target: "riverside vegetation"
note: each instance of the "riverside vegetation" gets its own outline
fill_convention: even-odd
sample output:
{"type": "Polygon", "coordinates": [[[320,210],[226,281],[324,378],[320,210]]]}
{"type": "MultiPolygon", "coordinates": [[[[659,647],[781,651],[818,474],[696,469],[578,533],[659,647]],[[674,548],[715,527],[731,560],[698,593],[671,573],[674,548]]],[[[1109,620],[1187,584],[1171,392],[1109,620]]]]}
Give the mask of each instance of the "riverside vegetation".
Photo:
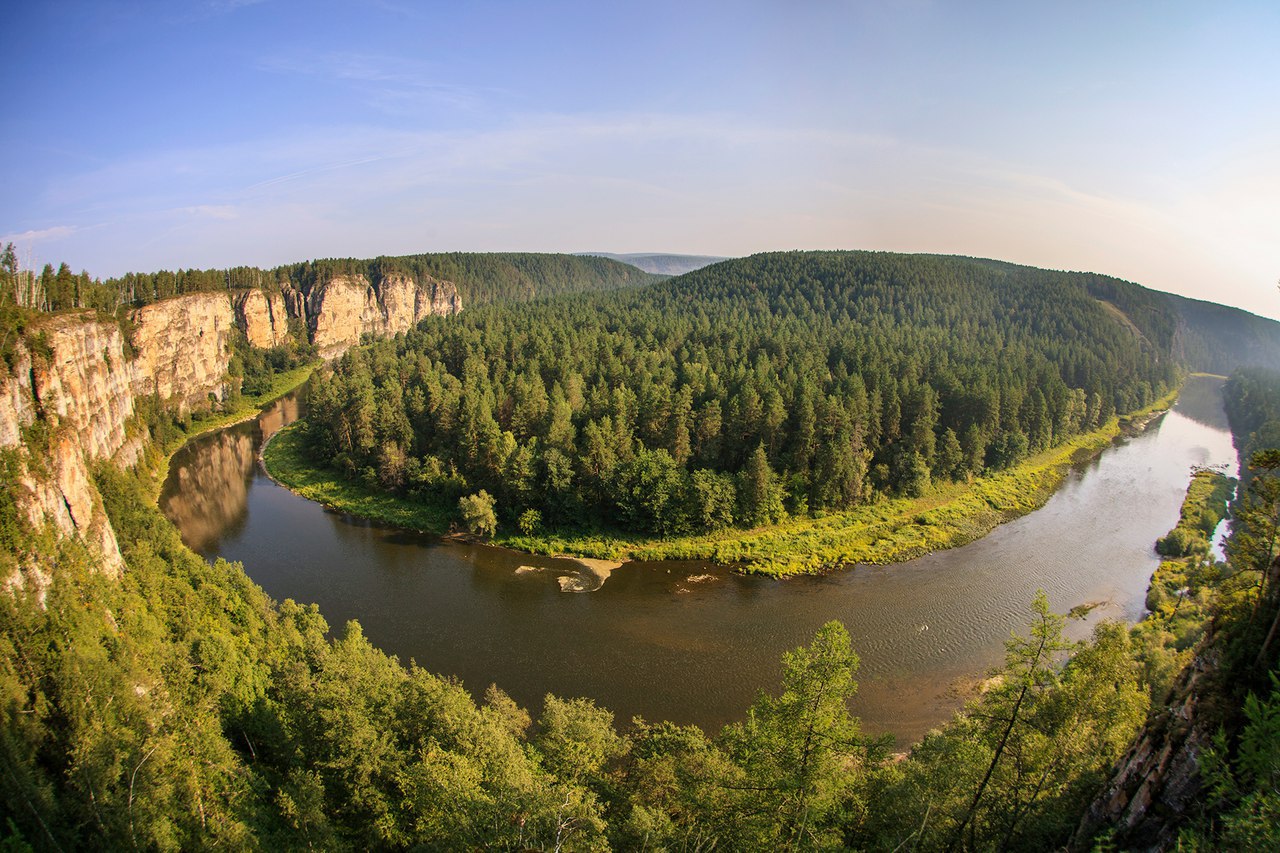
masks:
{"type": "MultiPolygon", "coordinates": [[[[588,701],[548,697],[535,717],[491,686],[478,705],[458,683],[401,664],[371,646],[353,621],[331,638],[316,608],[270,601],[234,564],[197,558],[147,499],[147,478],[102,464],[95,473],[129,568],[118,580],[92,571],[93,558],[79,543],[28,529],[0,502],[6,561],[36,550],[59,567],[42,607],[27,589],[0,598],[4,817],[10,844],[49,848],[238,846],[276,849],[387,846],[593,849],[680,848],[1041,849],[1092,846],[1092,837],[1073,838],[1082,813],[1148,714],[1159,715],[1164,698],[1147,662],[1165,643],[1164,632],[1103,622],[1088,643],[1069,643],[1042,596],[1033,603],[1029,631],[1009,641],[1006,663],[972,704],[898,760],[890,760],[885,742],[863,736],[845,701],[856,689],[857,658],[838,622],[823,627],[811,644],[785,656],[781,691],[760,696],[741,721],[710,735],[695,727],[637,720],[619,730],[608,711],[588,701]]],[[[1264,641],[1280,610],[1268,548],[1280,516],[1272,495],[1277,470],[1258,468],[1237,509],[1232,559],[1203,598],[1217,645],[1228,650],[1215,706],[1223,731],[1205,769],[1206,785],[1180,832],[1183,849],[1261,849],[1276,842],[1280,690],[1265,680],[1278,651],[1264,641]]],[[[1112,847],[1125,841],[1105,827],[1099,837],[1112,847]]]]}
{"type": "MultiPolygon", "coordinates": [[[[1165,608],[1135,632],[1113,622],[1099,625],[1089,643],[1069,643],[1042,595],[1032,604],[1027,632],[1010,640],[1005,664],[956,718],[895,759],[885,742],[864,736],[846,702],[856,689],[857,657],[839,623],[825,625],[810,644],[784,656],[781,689],[759,697],[738,721],[717,732],[638,719],[619,728],[608,711],[587,700],[549,697],[531,714],[493,686],[478,703],[459,683],[398,662],[370,645],[355,621],[333,633],[315,606],[273,602],[234,564],[199,559],[153,505],[156,452],[133,472],[99,462],[93,476],[126,561],[119,578],[97,570],[98,556],[79,540],[32,527],[14,504],[14,450],[0,451],[0,576],[34,562],[49,571],[49,586],[13,585],[0,598],[0,831],[9,849],[235,848],[760,849],[1048,849],[1128,846],[1123,826],[1081,828],[1080,819],[1141,725],[1172,715],[1167,676],[1192,644],[1218,661],[1205,710],[1221,733],[1203,762],[1200,791],[1183,814],[1166,816],[1182,849],[1275,849],[1280,802],[1280,687],[1276,680],[1280,595],[1274,553],[1280,518],[1280,457],[1267,438],[1280,433],[1280,375],[1239,373],[1227,383],[1227,406],[1238,443],[1253,462],[1234,508],[1230,557],[1189,598],[1207,616],[1201,640],[1184,630],[1156,630],[1165,608]]],[[[1183,529],[1200,530],[1213,501],[1190,496],[1183,529]]],[[[157,434],[174,418],[159,410],[148,417],[157,434]]]]}
{"type": "Polygon", "coordinates": [[[890,562],[970,541],[1000,522],[1043,504],[1072,460],[1103,447],[1119,431],[1118,416],[1138,414],[1169,402],[1183,374],[1172,356],[1175,325],[1150,292],[1110,280],[960,259],[866,253],[786,253],[726,262],[651,287],[479,308],[349,353],[311,384],[307,423],[273,442],[265,457],[274,476],[297,490],[340,508],[443,533],[463,499],[483,493],[495,505],[503,543],[533,551],[606,557],[712,559],[778,575],[852,562],[890,562]],[[338,476],[315,470],[321,458],[338,476]]]}

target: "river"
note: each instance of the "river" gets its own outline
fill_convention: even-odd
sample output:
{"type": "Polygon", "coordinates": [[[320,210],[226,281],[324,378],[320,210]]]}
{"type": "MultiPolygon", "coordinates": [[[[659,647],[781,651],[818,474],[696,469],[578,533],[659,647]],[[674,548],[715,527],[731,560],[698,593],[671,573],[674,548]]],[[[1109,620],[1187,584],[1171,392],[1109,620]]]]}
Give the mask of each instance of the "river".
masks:
{"type": "Polygon", "coordinates": [[[1044,507],[966,546],[889,567],[854,567],[822,576],[777,580],[736,575],[718,567],[689,562],[631,563],[617,570],[593,593],[563,592],[556,578],[580,571],[573,563],[482,546],[449,543],[330,512],[279,487],[262,472],[256,458],[263,439],[300,415],[298,399],[283,399],[258,419],[194,440],[174,457],[160,506],[196,552],[243,562],[248,575],[275,598],[317,603],[335,630],[356,618],[373,644],[431,671],[457,677],[476,695],[494,682],[536,713],[545,694],[592,697],[624,722],[636,715],[714,728],[741,716],[759,690],[778,687],[781,653],[808,641],[825,621],[838,618],[847,626],[862,662],[854,708],[869,732],[891,732],[907,744],[950,716],[983,671],[1000,662],[1009,631],[1025,627],[1035,590],[1044,589],[1059,613],[1081,604],[1098,604],[1085,619],[1068,623],[1071,634],[1082,638],[1100,618],[1140,619],[1148,580],[1157,563],[1152,543],[1174,525],[1193,465],[1224,465],[1234,474],[1235,458],[1221,406],[1220,380],[1192,376],[1175,407],[1138,436],[1123,439],[1074,471],[1044,507]]]}

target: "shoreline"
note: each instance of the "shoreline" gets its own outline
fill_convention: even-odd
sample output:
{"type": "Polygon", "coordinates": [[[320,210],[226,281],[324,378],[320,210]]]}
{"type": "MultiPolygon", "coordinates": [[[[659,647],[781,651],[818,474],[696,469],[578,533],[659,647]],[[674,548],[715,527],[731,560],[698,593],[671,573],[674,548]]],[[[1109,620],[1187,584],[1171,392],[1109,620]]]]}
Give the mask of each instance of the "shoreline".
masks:
{"type": "Polygon", "coordinates": [[[183,435],[182,440],[169,448],[153,444],[163,456],[156,461],[151,475],[154,481],[154,493],[153,500],[158,501],[165,482],[168,478],[173,457],[191,442],[201,437],[257,418],[270,406],[285,396],[296,391],[309,380],[314,371],[324,362],[318,360],[279,375],[282,380],[277,388],[275,383],[267,395],[250,400],[246,397],[247,407],[234,412],[197,420],[193,423],[194,431],[183,435]]]}
{"type": "MultiPolygon", "coordinates": [[[[511,534],[495,536],[485,544],[531,555],[607,561],[613,565],[630,561],[697,560],[718,564],[738,572],[783,578],[796,575],[816,575],[854,565],[887,565],[975,542],[999,526],[1041,508],[1056,491],[1073,467],[1095,457],[1120,438],[1142,433],[1177,401],[1179,388],[1142,410],[1110,420],[1105,426],[1023,461],[1016,467],[962,483],[939,485],[918,499],[892,498],[819,518],[808,517],[754,530],[731,529],[703,535],[661,539],[607,531],[579,533],[552,532],[534,537],[511,534]]],[[[418,532],[447,537],[452,516],[450,509],[406,500],[342,478],[334,472],[314,467],[293,438],[294,424],[277,432],[260,448],[259,459],[269,479],[301,497],[321,504],[327,509],[418,532]]]]}

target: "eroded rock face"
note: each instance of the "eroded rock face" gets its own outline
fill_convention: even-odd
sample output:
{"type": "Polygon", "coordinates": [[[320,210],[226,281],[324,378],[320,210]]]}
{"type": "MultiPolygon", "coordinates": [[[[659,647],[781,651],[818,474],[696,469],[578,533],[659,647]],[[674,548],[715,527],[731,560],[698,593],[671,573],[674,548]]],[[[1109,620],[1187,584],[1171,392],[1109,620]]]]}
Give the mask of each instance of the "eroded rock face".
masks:
{"type": "Polygon", "coordinates": [[[188,295],[146,306],[134,312],[136,357],[134,393],[138,396],[156,394],[164,401],[176,401],[183,410],[206,402],[211,398],[222,400],[225,378],[230,361],[230,338],[234,323],[231,305],[226,293],[202,293],[188,295]]]}
{"type": "MultiPolygon", "coordinates": [[[[0,369],[0,447],[17,450],[11,486],[22,513],[34,527],[53,526],[63,537],[76,537],[102,556],[102,569],[116,574],[124,567],[116,540],[89,472],[88,462],[105,458],[125,467],[137,463],[148,440],[133,418],[140,398],[155,395],[183,411],[222,398],[231,356],[231,337],[238,322],[252,345],[271,348],[287,341],[289,315],[304,316],[323,356],[332,358],[359,342],[361,335],[387,336],[408,330],[427,316],[456,314],[462,307],[454,284],[430,279],[420,284],[404,276],[390,276],[374,288],[363,276],[334,279],[305,293],[289,287],[279,296],[252,290],[230,298],[226,292],[189,294],[134,310],[133,357],[119,325],[86,312],[44,318],[26,342],[18,341],[9,370],[0,369]],[[37,447],[27,447],[24,431],[41,421],[37,447]]],[[[50,568],[32,563],[1,582],[0,586],[48,585],[50,568]]],[[[227,448],[232,481],[252,459],[239,444],[227,448]]]]}
{"type": "MultiPolygon", "coordinates": [[[[80,446],[72,437],[64,437],[54,442],[43,465],[38,468],[32,465],[30,457],[24,454],[19,460],[16,481],[13,485],[19,510],[24,513],[29,524],[36,530],[50,524],[64,537],[80,537],[101,560],[100,568],[117,576],[124,566],[113,530],[102,506],[101,499],[89,475],[80,446]]],[[[31,565],[22,573],[42,589],[47,586],[48,566],[31,565]]]]}
{"type": "Polygon", "coordinates": [[[42,413],[52,430],[63,430],[72,436],[84,454],[91,459],[112,457],[127,441],[126,424],[134,412],[134,366],[125,356],[123,336],[117,324],[92,320],[91,315],[73,314],[53,318],[39,329],[48,345],[48,352],[35,357],[24,344],[19,344],[17,361],[0,396],[0,446],[16,446],[22,438],[11,430],[11,424],[29,425],[42,413]]]}
{"type": "Polygon", "coordinates": [[[1153,715],[1114,770],[1111,779],[1083,816],[1074,841],[1084,843],[1101,828],[1112,827],[1123,849],[1168,850],[1176,841],[1178,828],[1201,787],[1200,760],[1211,744],[1217,726],[1201,708],[1206,681],[1212,679],[1219,666],[1218,654],[1206,641],[1197,655],[1180,674],[1163,711],[1153,715]]]}
{"type": "Polygon", "coordinates": [[[245,334],[251,346],[268,349],[282,345],[288,338],[288,320],[284,300],[280,294],[273,293],[269,295],[260,290],[250,290],[233,297],[236,324],[245,334]]]}
{"type": "Polygon", "coordinates": [[[363,334],[384,337],[406,331],[428,316],[457,314],[462,308],[456,286],[449,282],[428,279],[420,284],[405,276],[393,275],[384,279],[375,287],[363,276],[338,276],[313,288],[307,296],[305,308],[314,343],[322,357],[332,359],[358,343],[363,334]]]}
{"type": "MultiPolygon", "coordinates": [[[[225,293],[186,296],[143,308],[134,313],[136,358],[129,359],[120,325],[85,312],[48,317],[32,332],[37,344],[17,342],[12,368],[0,375],[0,447],[17,449],[15,480],[11,485],[20,510],[34,528],[50,525],[65,537],[77,537],[102,557],[102,569],[117,574],[123,565],[115,537],[88,471],[87,462],[106,458],[124,466],[136,464],[147,439],[132,423],[139,395],[156,393],[185,405],[221,395],[230,355],[231,307],[225,293]],[[44,421],[37,447],[26,446],[23,432],[40,420],[44,421]]],[[[40,589],[47,568],[33,565],[5,583],[35,583],[40,589]]]]}

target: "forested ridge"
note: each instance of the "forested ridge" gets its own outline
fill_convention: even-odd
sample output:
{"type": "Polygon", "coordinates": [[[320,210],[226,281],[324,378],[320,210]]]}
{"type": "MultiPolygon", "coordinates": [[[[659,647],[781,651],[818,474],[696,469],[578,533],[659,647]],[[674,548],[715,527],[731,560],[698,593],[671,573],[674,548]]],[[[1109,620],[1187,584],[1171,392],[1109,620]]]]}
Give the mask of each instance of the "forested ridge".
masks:
{"type": "Polygon", "coordinates": [[[312,287],[335,276],[363,276],[375,286],[389,275],[404,275],[420,282],[431,278],[455,283],[466,306],[506,300],[519,301],[574,292],[637,286],[663,279],[622,263],[602,257],[530,253],[430,253],[369,259],[320,259],[268,268],[241,266],[218,269],[187,269],[134,272],[106,279],[94,278],[86,271],[77,274],[66,264],[46,264],[40,273],[21,269],[14,247],[9,243],[0,255],[0,306],[11,303],[25,308],[48,311],[89,308],[108,313],[189,293],[261,289],[270,293],[292,288],[307,294],[312,287]]]}
{"type": "Polygon", "coordinates": [[[954,481],[1006,467],[1164,396],[1179,380],[1181,367],[1168,353],[1177,324],[1152,295],[1080,276],[966,259],[856,252],[768,254],[722,263],[647,288],[473,309],[456,318],[427,320],[416,332],[349,353],[310,390],[309,438],[318,452],[352,475],[403,493],[457,498],[483,489],[509,521],[556,525],[620,524],[628,529],[673,534],[768,524],[786,517],[846,509],[884,495],[919,495],[933,481],[954,481]]]}

